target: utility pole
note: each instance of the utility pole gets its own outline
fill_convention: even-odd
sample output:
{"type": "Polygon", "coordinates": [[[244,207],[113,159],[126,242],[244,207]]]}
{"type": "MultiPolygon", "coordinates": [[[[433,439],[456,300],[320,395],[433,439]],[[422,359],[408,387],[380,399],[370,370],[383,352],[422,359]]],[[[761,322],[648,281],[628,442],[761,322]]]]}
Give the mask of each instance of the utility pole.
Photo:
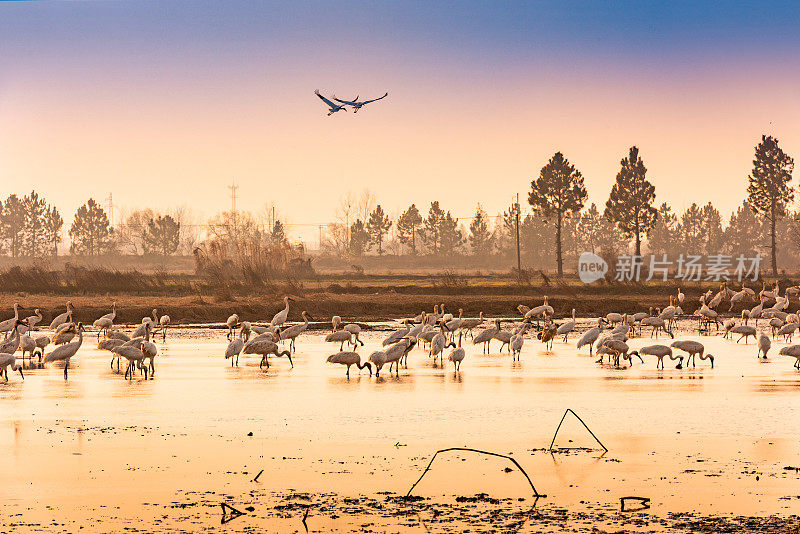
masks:
{"type": "Polygon", "coordinates": [[[107,198],[105,199],[109,213],[109,220],[112,230],[114,227],[114,213],[113,194],[110,192],[107,198]]]}
{"type": "Polygon", "coordinates": [[[519,231],[520,217],[520,211],[519,196],[518,192],[516,196],[515,213],[515,222],[516,244],[517,264],[518,282],[521,283],[522,278],[521,269],[520,246],[520,235],[519,231]]]}
{"type": "Polygon", "coordinates": [[[239,187],[234,180],[231,185],[227,186],[231,192],[231,209],[232,213],[236,214],[236,209],[237,191],[239,187]]]}

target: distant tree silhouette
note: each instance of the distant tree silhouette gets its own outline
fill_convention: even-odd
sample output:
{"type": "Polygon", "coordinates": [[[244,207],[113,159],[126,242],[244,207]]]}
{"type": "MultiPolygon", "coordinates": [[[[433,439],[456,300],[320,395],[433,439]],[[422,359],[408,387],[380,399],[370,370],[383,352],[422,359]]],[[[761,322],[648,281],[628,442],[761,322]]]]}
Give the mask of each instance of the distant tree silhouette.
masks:
{"type": "Polygon", "coordinates": [[[629,238],[635,238],[635,252],[637,256],[641,256],[641,237],[648,235],[657,217],[657,211],[653,204],[655,197],[655,187],[646,178],[646,168],[642,160],[639,156],[639,149],[634,145],[629,152],[629,156],[621,160],[621,167],[607,202],[604,216],[616,223],[621,231],[629,238]]]}
{"type": "MultiPolygon", "coordinates": [[[[516,227],[517,215],[519,215],[520,225],[520,234],[522,234],[523,219],[521,215],[521,207],[519,203],[514,202],[502,213],[502,225],[498,234],[498,239],[495,239],[495,245],[501,253],[509,257],[513,257],[515,253],[516,241],[516,227]]],[[[520,244],[522,249],[522,236],[520,244]]]]}
{"type": "Polygon", "coordinates": [[[398,218],[396,227],[398,236],[401,243],[410,246],[412,255],[417,254],[416,238],[417,234],[417,230],[422,224],[423,220],[416,206],[413,204],[398,218]]]}
{"type": "Polygon", "coordinates": [[[49,246],[51,256],[56,256],[58,252],[58,246],[62,239],[61,232],[64,222],[58,210],[54,206],[50,206],[46,214],[44,220],[44,230],[47,242],[49,246]]]}
{"type": "Polygon", "coordinates": [[[786,207],[794,199],[794,192],[790,184],[794,165],[793,159],[780,148],[777,139],[770,136],[762,135],[762,139],[755,149],[755,157],[753,161],[753,170],[749,176],[748,197],[748,203],[754,212],[763,216],[769,223],[769,228],[771,243],[771,262],[773,276],[777,276],[776,222],[786,215],[786,207]]]}
{"type": "Polygon", "coordinates": [[[366,225],[366,229],[370,236],[370,243],[378,246],[378,254],[382,255],[383,251],[382,244],[384,236],[392,226],[392,222],[384,212],[380,204],[379,203],[370,215],[366,225]]]}
{"type": "Polygon", "coordinates": [[[273,245],[280,246],[286,244],[288,241],[286,234],[284,223],[280,220],[276,219],[273,224],[270,234],[270,238],[273,245]]]}
{"type": "Polygon", "coordinates": [[[746,256],[751,257],[758,253],[762,247],[762,243],[761,238],[764,234],[764,221],[756,215],[749,203],[745,200],[739,208],[731,215],[729,223],[724,232],[724,251],[731,255],[743,254],[746,256]]]}
{"type": "Polygon", "coordinates": [[[455,254],[464,243],[464,236],[458,224],[458,220],[453,217],[450,211],[447,211],[440,225],[440,254],[449,255],[455,254]]]}
{"type": "Polygon", "coordinates": [[[703,215],[701,210],[696,203],[692,203],[682,215],[679,228],[681,237],[681,246],[684,252],[688,254],[702,254],[705,245],[703,223],[703,215]]]}
{"type": "Polygon", "coordinates": [[[39,197],[38,193],[31,191],[31,193],[25,196],[22,200],[23,207],[25,214],[23,232],[23,246],[21,252],[22,255],[32,257],[39,257],[49,255],[49,245],[44,230],[44,221],[49,208],[45,200],[39,197]]]}
{"type": "Polygon", "coordinates": [[[180,224],[174,220],[171,216],[165,215],[151,219],[148,223],[144,238],[144,249],[146,253],[158,254],[164,256],[168,256],[172,254],[177,250],[180,240],[180,224]]]}
{"type": "Polygon", "coordinates": [[[648,237],[648,243],[651,253],[656,254],[666,254],[671,255],[676,253],[681,248],[680,229],[677,218],[668,204],[665,202],[659,206],[656,220],[648,237]]]}
{"type": "Polygon", "coordinates": [[[488,255],[492,247],[492,235],[489,229],[488,220],[488,216],[482,208],[480,204],[478,204],[475,215],[470,224],[469,229],[469,241],[473,254],[477,256],[483,256],[488,255]]]}
{"type": "Polygon", "coordinates": [[[433,201],[429,209],[428,216],[423,220],[424,226],[420,234],[422,239],[432,254],[436,254],[440,253],[442,224],[445,218],[445,212],[441,209],[438,201],[433,201]]]}
{"type": "Polygon", "coordinates": [[[565,214],[579,211],[583,208],[587,195],[582,175],[560,152],[556,152],[541,170],[539,178],[531,182],[531,191],[528,198],[528,202],[537,212],[546,217],[555,217],[556,229],[556,235],[555,239],[557,271],[559,276],[563,275],[562,224],[565,214]]]}
{"type": "Polygon", "coordinates": [[[350,232],[349,251],[352,256],[362,256],[364,253],[369,243],[370,236],[365,227],[363,222],[359,218],[350,226],[350,232]]]}
{"type": "Polygon", "coordinates": [[[709,255],[718,253],[722,250],[723,238],[722,217],[717,209],[709,201],[702,209],[702,225],[705,254],[709,255]]]}
{"type": "Polygon", "coordinates": [[[16,194],[11,194],[5,201],[0,208],[0,237],[4,244],[4,248],[11,257],[18,257],[23,253],[24,239],[25,215],[25,207],[23,201],[16,194]]]}
{"type": "Polygon", "coordinates": [[[111,251],[114,245],[113,234],[106,212],[91,198],[85,204],[78,209],[69,231],[69,235],[72,242],[70,249],[71,254],[80,255],[100,255],[111,251]]]}

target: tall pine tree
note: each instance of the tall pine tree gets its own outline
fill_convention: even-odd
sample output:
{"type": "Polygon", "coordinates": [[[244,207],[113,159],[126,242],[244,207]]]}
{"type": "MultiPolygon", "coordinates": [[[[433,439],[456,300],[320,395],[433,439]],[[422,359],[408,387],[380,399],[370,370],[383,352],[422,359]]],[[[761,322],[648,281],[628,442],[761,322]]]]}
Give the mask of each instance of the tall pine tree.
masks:
{"type": "Polygon", "coordinates": [[[641,256],[641,243],[642,237],[648,235],[657,217],[657,210],[653,205],[655,198],[655,186],[646,179],[646,168],[642,160],[639,156],[639,149],[634,145],[629,152],[629,156],[621,160],[621,167],[607,202],[604,216],[616,223],[620,230],[629,238],[635,238],[635,252],[637,256],[641,256]]]}
{"type": "Polygon", "coordinates": [[[749,176],[748,197],[748,202],[754,213],[762,215],[768,222],[771,242],[771,263],[773,276],[778,276],[777,267],[776,224],[778,220],[785,216],[787,206],[794,199],[794,192],[790,184],[794,165],[793,159],[780,148],[777,139],[770,136],[762,135],[762,140],[755,149],[755,158],[753,162],[753,170],[749,176]]]}
{"type": "Polygon", "coordinates": [[[566,214],[580,211],[583,207],[587,197],[587,193],[581,173],[565,158],[561,152],[556,152],[541,170],[539,178],[531,183],[531,191],[528,199],[529,203],[537,212],[546,217],[555,217],[556,227],[556,258],[558,275],[563,276],[563,262],[562,239],[563,219],[566,214]]]}

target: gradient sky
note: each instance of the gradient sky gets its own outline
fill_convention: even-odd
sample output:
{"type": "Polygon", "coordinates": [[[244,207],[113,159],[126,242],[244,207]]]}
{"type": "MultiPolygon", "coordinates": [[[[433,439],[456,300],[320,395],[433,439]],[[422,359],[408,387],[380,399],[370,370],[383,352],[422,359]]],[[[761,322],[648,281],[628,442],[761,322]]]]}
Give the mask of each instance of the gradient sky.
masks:
{"type": "MultiPolygon", "coordinates": [[[[184,203],[204,216],[230,207],[228,186],[234,178],[240,186],[240,208],[257,211],[272,201],[291,223],[319,224],[331,221],[341,195],[369,187],[391,215],[413,202],[425,207],[436,198],[456,216],[471,216],[479,201],[491,215],[503,210],[516,192],[526,195],[530,182],[554,151],[561,150],[584,174],[591,201],[603,205],[628,146],[639,145],[659,202],[668,201],[679,212],[692,202],[714,202],[726,216],[744,197],[753,151],[762,133],[775,135],[789,154],[800,157],[800,2],[490,2],[217,2],[169,1],[0,2],[0,196],[37,189],[59,207],[67,220],[90,195],[102,200],[112,190],[117,206],[165,208],[184,203]],[[390,97],[359,112],[326,116],[324,106],[312,93],[316,89],[343,97],[374,97],[389,91],[390,97]]],[[[317,230],[297,227],[292,234],[314,241],[317,230]]]]}

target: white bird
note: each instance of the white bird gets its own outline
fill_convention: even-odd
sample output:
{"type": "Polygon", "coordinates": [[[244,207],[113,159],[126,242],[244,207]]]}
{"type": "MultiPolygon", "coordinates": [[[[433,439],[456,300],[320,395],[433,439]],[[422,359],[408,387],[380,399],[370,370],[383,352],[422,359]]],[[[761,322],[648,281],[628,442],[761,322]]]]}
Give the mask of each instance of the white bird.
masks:
{"type": "Polygon", "coordinates": [[[386,361],[385,363],[389,363],[389,370],[391,374],[393,364],[395,366],[395,370],[399,375],[399,366],[402,359],[407,356],[408,353],[417,342],[408,338],[404,338],[399,341],[389,346],[388,348],[384,350],[386,361]]]}
{"type": "Polygon", "coordinates": [[[538,321],[546,315],[552,316],[554,313],[553,307],[548,304],[548,296],[544,296],[542,305],[532,308],[524,314],[524,318],[529,321],[534,319],[538,321]]]}
{"type": "Polygon", "coordinates": [[[510,341],[510,349],[512,356],[512,362],[514,359],[519,360],[521,352],[524,342],[524,338],[528,323],[524,323],[525,328],[518,332],[513,335],[510,341]]]}
{"type": "Polygon", "coordinates": [[[342,329],[351,333],[353,337],[353,344],[354,348],[358,343],[362,346],[365,344],[359,338],[359,336],[361,331],[361,327],[357,324],[351,323],[344,326],[342,329]]]}
{"type": "Polygon", "coordinates": [[[145,370],[145,378],[147,378],[147,367],[149,368],[151,380],[154,376],[155,372],[154,363],[154,359],[158,352],[157,346],[152,342],[150,341],[152,330],[152,325],[155,323],[149,323],[146,329],[144,342],[141,344],[141,349],[145,356],[145,359],[149,361],[145,370]]]}
{"type": "Polygon", "coordinates": [[[484,320],[483,316],[483,312],[481,311],[478,318],[463,318],[460,329],[466,333],[469,333],[472,338],[474,338],[473,329],[481,325],[484,320]]]}
{"type": "Polygon", "coordinates": [[[325,342],[341,342],[340,351],[343,351],[343,346],[345,342],[347,342],[355,347],[355,344],[352,340],[352,335],[349,331],[345,330],[338,330],[332,332],[325,337],[325,342]]]}
{"type": "Polygon", "coordinates": [[[762,314],[764,306],[764,302],[763,297],[759,304],[750,310],[742,310],[742,318],[745,319],[745,323],[746,325],[749,319],[755,319],[757,327],[758,323],[758,318],[760,318],[762,314]]]}
{"type": "Polygon", "coordinates": [[[0,333],[4,333],[7,337],[9,333],[16,327],[19,320],[19,307],[20,307],[18,303],[14,303],[13,307],[14,311],[14,317],[0,322],[0,333]]]}
{"type": "Polygon", "coordinates": [[[784,336],[784,341],[791,342],[794,334],[800,326],[798,323],[787,323],[777,333],[779,336],[782,335],[784,336]]]}
{"type": "Polygon", "coordinates": [[[19,372],[24,381],[24,376],[21,365],[17,363],[14,355],[7,353],[0,353],[0,374],[4,375],[7,383],[8,379],[8,368],[11,367],[11,370],[19,372]]]}
{"type": "Polygon", "coordinates": [[[99,341],[100,333],[106,331],[112,327],[116,316],[116,300],[112,304],[112,313],[106,314],[94,321],[93,326],[98,328],[97,336],[99,341]]]}
{"type": "MultiPolygon", "coordinates": [[[[679,305],[682,305],[685,299],[685,295],[684,294],[681,290],[680,286],[678,287],[677,300],[679,305]]],[[[656,347],[660,345],[655,345],[652,347],[656,347]]],[[[671,350],[670,353],[671,355],[671,350]]]]}
{"type": "Polygon", "coordinates": [[[432,340],[429,355],[433,357],[435,365],[437,355],[443,367],[443,350],[448,347],[456,347],[455,343],[451,342],[448,342],[445,333],[446,327],[444,323],[440,323],[440,332],[435,335],[432,340]]]}
{"type": "Polygon", "coordinates": [[[18,320],[12,329],[12,333],[11,337],[6,339],[0,343],[0,353],[14,354],[20,345],[22,335],[20,329],[25,325],[20,321],[18,320]]]}
{"type": "Polygon", "coordinates": [[[598,338],[602,328],[603,320],[602,318],[598,318],[597,326],[589,329],[580,338],[577,343],[577,349],[580,350],[584,345],[589,345],[590,349],[590,356],[592,353],[594,343],[598,338]]]}
{"type": "Polygon", "coordinates": [[[143,364],[145,357],[144,352],[137,346],[124,344],[112,349],[112,352],[116,354],[118,358],[123,357],[129,361],[124,375],[126,379],[130,376],[133,380],[134,369],[138,368],[144,370],[146,380],[148,372],[147,367],[143,364]]]}
{"type": "Polygon", "coordinates": [[[329,363],[341,364],[347,366],[346,376],[349,377],[350,367],[355,364],[359,369],[367,368],[372,376],[372,369],[368,361],[362,364],[360,355],[356,352],[347,351],[343,351],[338,353],[328,356],[327,361],[329,363]]]}
{"type": "Polygon", "coordinates": [[[453,349],[448,357],[449,361],[453,362],[454,366],[454,371],[457,372],[460,370],[460,366],[463,361],[465,357],[465,349],[462,347],[458,347],[453,349]]]}
{"type": "Polygon", "coordinates": [[[249,337],[249,331],[246,335],[241,329],[239,335],[239,336],[230,341],[225,351],[225,359],[231,359],[231,366],[234,366],[234,361],[237,366],[238,364],[238,360],[242,350],[249,337]]]}
{"type": "Polygon", "coordinates": [[[58,327],[67,322],[72,322],[72,318],[73,306],[70,300],[66,305],[67,311],[55,317],[51,322],[49,327],[51,331],[55,331],[58,327]]]}
{"type": "Polygon", "coordinates": [[[383,96],[376,98],[359,102],[357,96],[353,101],[349,101],[341,99],[339,99],[334,96],[334,100],[343,104],[351,106],[354,110],[354,114],[358,112],[361,108],[367,104],[378,101],[389,96],[387,91],[383,96]]]}
{"type": "Polygon", "coordinates": [[[272,354],[277,357],[282,356],[287,356],[291,366],[293,367],[293,363],[290,351],[286,350],[281,351],[275,342],[267,339],[254,338],[254,339],[246,343],[241,351],[245,354],[258,354],[262,356],[262,358],[259,366],[260,368],[264,365],[269,368],[268,354],[272,354]]]}
{"type": "MultiPolygon", "coordinates": [[[[170,316],[165,314],[158,317],[156,308],[152,310],[153,316],[154,326],[160,327],[160,331],[162,336],[162,342],[164,342],[166,338],[166,331],[167,327],[171,324],[171,320],[170,316]]],[[[154,332],[154,338],[155,336],[155,330],[154,332]]]]}
{"type": "Polygon", "coordinates": [[[376,377],[379,376],[380,371],[386,362],[386,353],[383,351],[375,351],[369,356],[368,361],[371,362],[375,367],[375,373],[376,377]]]}
{"type": "Polygon", "coordinates": [[[478,335],[473,338],[473,344],[478,345],[476,344],[483,343],[484,345],[484,353],[488,353],[490,342],[494,337],[496,333],[500,330],[500,319],[495,319],[494,324],[483,330],[478,335]]]}
{"type": "Polygon", "coordinates": [[[289,311],[289,302],[295,300],[290,297],[286,296],[283,299],[285,307],[274,315],[270,323],[271,326],[278,327],[282,326],[286,321],[288,317],[289,311]]]}
{"type": "Polygon", "coordinates": [[[227,339],[231,339],[234,334],[234,330],[239,324],[239,318],[238,314],[234,313],[235,314],[230,315],[226,321],[226,325],[228,329],[227,339]]]}
{"type": "Polygon", "coordinates": [[[575,310],[573,307],[572,312],[572,320],[564,323],[558,327],[557,331],[557,335],[564,335],[564,341],[566,344],[568,334],[572,332],[575,328],[576,324],[575,314],[575,310]]]}
{"type": "Polygon", "coordinates": [[[64,376],[66,381],[68,374],[68,369],[71,357],[75,356],[83,341],[83,333],[84,329],[82,323],[78,323],[76,327],[78,338],[77,340],[60,346],[56,348],[45,356],[43,362],[46,363],[56,361],[64,361],[64,376]]]}
{"type": "Polygon", "coordinates": [[[329,116],[336,112],[341,111],[347,111],[346,106],[337,104],[320,94],[319,90],[315,90],[315,93],[323,102],[329,106],[329,111],[326,116],[329,116]]]}
{"type": "Polygon", "coordinates": [[[654,356],[658,359],[657,364],[657,369],[661,366],[662,370],[664,367],[664,358],[668,356],[670,360],[679,360],[679,362],[676,366],[676,369],[682,369],[683,356],[674,356],[673,353],[672,348],[665,345],[650,345],[639,349],[638,353],[641,354],[654,356]]]}
{"type": "Polygon", "coordinates": [[[790,345],[792,346],[787,346],[780,349],[779,355],[791,356],[796,358],[796,363],[795,361],[794,367],[800,369],[800,345],[790,345]]]}
{"type": "Polygon", "coordinates": [[[758,347],[757,358],[759,355],[763,355],[763,359],[767,359],[767,354],[771,346],[771,342],[769,337],[762,332],[759,336],[758,341],[758,347]]]}
{"type": "Polygon", "coordinates": [[[281,340],[290,340],[290,345],[289,350],[295,352],[296,350],[295,342],[296,338],[308,328],[310,315],[304,310],[301,315],[305,322],[299,324],[293,325],[284,329],[279,335],[281,340]]]}
{"type": "Polygon", "coordinates": [[[756,334],[756,328],[748,325],[739,325],[731,328],[730,333],[741,334],[741,337],[737,341],[737,343],[744,338],[746,343],[748,342],[746,338],[751,336],[755,338],[756,334]]]}
{"type": "Polygon", "coordinates": [[[42,320],[42,315],[39,308],[34,309],[34,315],[29,316],[23,320],[25,321],[28,331],[34,330],[35,326],[42,320]]]}
{"type": "Polygon", "coordinates": [[[77,334],[77,325],[73,322],[68,322],[70,323],[65,323],[59,326],[52,340],[55,345],[62,345],[71,342],[77,334]]]}
{"type": "Polygon", "coordinates": [[[652,327],[651,338],[655,336],[657,338],[659,329],[674,339],[674,337],[671,331],[667,329],[668,324],[666,320],[659,316],[653,316],[642,319],[640,323],[641,327],[648,326],[652,327]]]}
{"type": "Polygon", "coordinates": [[[20,336],[20,341],[19,348],[21,352],[23,364],[25,359],[25,354],[27,351],[30,359],[32,359],[34,351],[36,348],[36,342],[34,338],[27,334],[25,334],[20,336]]]}
{"type": "Polygon", "coordinates": [[[386,346],[391,345],[395,343],[407,335],[408,335],[411,329],[409,325],[409,319],[405,319],[401,322],[404,326],[394,331],[382,341],[382,346],[386,346]]]}
{"type": "Polygon", "coordinates": [[[705,348],[703,344],[692,340],[679,340],[673,342],[671,346],[685,352],[689,355],[686,361],[688,367],[690,361],[692,362],[692,366],[695,367],[695,357],[698,357],[702,360],[709,359],[711,363],[711,367],[714,368],[714,356],[711,354],[704,354],[705,348]]]}
{"type": "Polygon", "coordinates": [[[605,317],[605,321],[612,326],[623,322],[623,318],[622,314],[614,312],[610,312],[605,317]]]}

